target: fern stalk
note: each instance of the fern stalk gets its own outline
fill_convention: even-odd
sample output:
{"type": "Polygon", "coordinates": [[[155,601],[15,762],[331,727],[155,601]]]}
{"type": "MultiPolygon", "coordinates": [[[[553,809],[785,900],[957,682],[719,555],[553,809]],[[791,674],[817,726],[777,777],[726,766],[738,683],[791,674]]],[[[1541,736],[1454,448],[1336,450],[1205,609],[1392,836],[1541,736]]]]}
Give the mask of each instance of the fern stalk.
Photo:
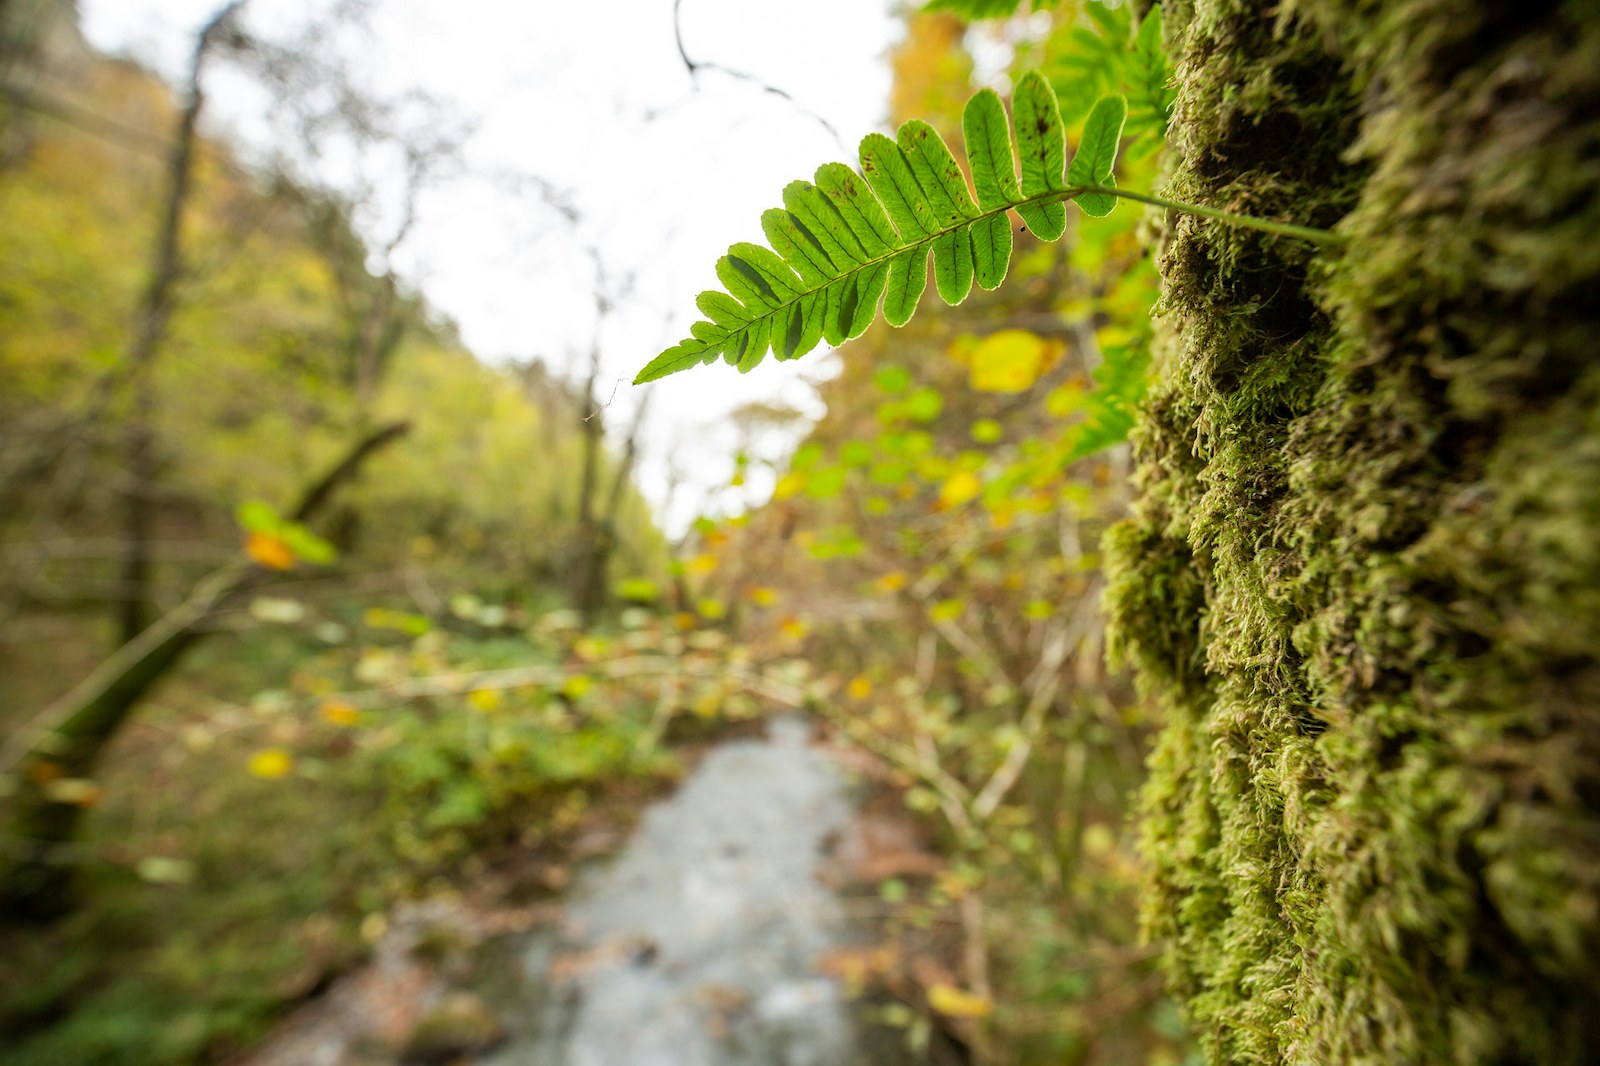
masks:
{"type": "Polygon", "coordinates": [[[1075,192],[1101,193],[1187,214],[1208,218],[1259,231],[1326,245],[1338,245],[1345,242],[1344,236],[1333,231],[1279,222],[1178,201],[1169,200],[1124,189],[1091,186],[1075,192]]]}

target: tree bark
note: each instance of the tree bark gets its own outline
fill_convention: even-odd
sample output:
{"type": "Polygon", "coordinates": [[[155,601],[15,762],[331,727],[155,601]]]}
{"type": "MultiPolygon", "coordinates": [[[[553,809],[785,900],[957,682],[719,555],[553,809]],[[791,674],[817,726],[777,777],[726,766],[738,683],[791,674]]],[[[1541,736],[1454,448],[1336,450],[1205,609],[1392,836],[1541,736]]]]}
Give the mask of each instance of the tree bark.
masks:
{"type": "Polygon", "coordinates": [[[1138,503],[1109,541],[1111,639],[1164,709],[1165,723],[1144,794],[1149,934],[1166,943],[1172,988],[1215,1062],[1576,1062],[1600,1045],[1600,543],[1600,362],[1593,357],[1600,215],[1594,160],[1600,140],[1600,15],[1593,4],[1409,0],[1205,0],[1164,6],[1176,55],[1173,198],[1342,231],[1349,243],[1337,253],[1192,218],[1168,219],[1159,381],[1136,433],[1138,503]]]}

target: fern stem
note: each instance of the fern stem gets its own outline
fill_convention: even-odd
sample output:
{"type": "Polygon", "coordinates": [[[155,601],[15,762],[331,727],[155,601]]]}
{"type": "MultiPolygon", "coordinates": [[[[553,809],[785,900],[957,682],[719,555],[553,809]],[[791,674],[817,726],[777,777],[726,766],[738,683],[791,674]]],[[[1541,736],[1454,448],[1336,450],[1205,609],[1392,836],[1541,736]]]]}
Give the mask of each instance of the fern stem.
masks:
{"type": "Polygon", "coordinates": [[[1087,186],[1074,189],[1074,194],[1093,192],[1136,201],[1154,206],[1220,221],[1281,236],[1293,237],[1321,244],[1336,245],[1345,243],[1346,237],[1328,230],[1272,221],[1182,202],[1172,201],[1115,187],[1087,186]]]}

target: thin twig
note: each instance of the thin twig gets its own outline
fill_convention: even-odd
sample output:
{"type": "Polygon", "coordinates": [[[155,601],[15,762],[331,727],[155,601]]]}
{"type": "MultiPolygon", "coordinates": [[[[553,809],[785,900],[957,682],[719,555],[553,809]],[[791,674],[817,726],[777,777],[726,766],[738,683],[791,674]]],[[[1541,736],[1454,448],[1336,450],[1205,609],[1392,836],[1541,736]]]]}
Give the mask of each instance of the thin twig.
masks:
{"type": "Polygon", "coordinates": [[[834,141],[841,151],[848,151],[837,129],[824,117],[801,104],[787,91],[769,83],[750,73],[710,61],[696,60],[689,56],[684,41],[681,24],[681,9],[683,0],[675,0],[673,10],[673,24],[676,46],[681,59],[692,80],[697,81],[699,72],[703,70],[716,72],[737,80],[744,81],[782,99],[799,113],[820,125],[834,141]]]}

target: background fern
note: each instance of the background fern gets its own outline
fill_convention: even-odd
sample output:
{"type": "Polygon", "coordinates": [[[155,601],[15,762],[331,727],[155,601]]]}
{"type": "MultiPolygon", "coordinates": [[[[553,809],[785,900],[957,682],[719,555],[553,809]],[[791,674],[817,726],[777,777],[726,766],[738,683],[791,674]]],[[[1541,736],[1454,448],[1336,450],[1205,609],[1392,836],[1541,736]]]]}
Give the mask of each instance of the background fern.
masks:
{"type": "MultiPolygon", "coordinates": [[[[1021,0],[931,0],[926,6],[927,11],[946,11],[969,20],[1001,18],[1014,14],[1021,5],[1021,0]]],[[[1032,9],[1037,10],[1050,5],[1050,0],[1033,0],[1032,9]]]]}
{"type": "Polygon", "coordinates": [[[861,334],[875,319],[880,300],[885,320],[898,327],[911,319],[926,287],[928,252],[933,254],[935,287],[946,304],[960,304],[975,283],[992,290],[1004,279],[1013,250],[1009,214],[1014,209],[1037,238],[1056,241],[1065,230],[1065,201],[1074,200],[1089,214],[1102,217],[1115,207],[1113,169],[1128,109],[1121,94],[1104,97],[1091,109],[1078,150],[1067,169],[1065,132],[1055,92],[1040,74],[1029,72],[1017,82],[1009,128],[1003,103],[993,90],[981,90],[967,103],[962,122],[973,186],[936,130],[918,119],[902,124],[895,139],[874,132],[861,142],[859,174],[841,163],[824,164],[811,183],[797,180],[784,190],[784,208],[766,211],[761,222],[770,246],[736,243],[716,266],[725,291],[702,292],[696,303],[706,318],[691,325],[691,336],[652,360],[635,378],[639,384],[721,358],[747,373],[771,351],[781,360],[798,358],[824,340],[833,346],[861,334]]]}
{"type": "Polygon", "coordinates": [[[1124,92],[1129,104],[1127,131],[1130,135],[1154,134],[1154,138],[1140,148],[1156,146],[1164,139],[1174,96],[1169,84],[1172,72],[1163,45],[1161,8],[1155,5],[1137,24],[1129,5],[1111,6],[1095,1],[1084,5],[1080,17],[1057,28],[1048,47],[1053,57],[1043,68],[1059,99],[1062,112],[1070,124],[1089,111],[1096,100],[1107,93],[1124,92]]]}

